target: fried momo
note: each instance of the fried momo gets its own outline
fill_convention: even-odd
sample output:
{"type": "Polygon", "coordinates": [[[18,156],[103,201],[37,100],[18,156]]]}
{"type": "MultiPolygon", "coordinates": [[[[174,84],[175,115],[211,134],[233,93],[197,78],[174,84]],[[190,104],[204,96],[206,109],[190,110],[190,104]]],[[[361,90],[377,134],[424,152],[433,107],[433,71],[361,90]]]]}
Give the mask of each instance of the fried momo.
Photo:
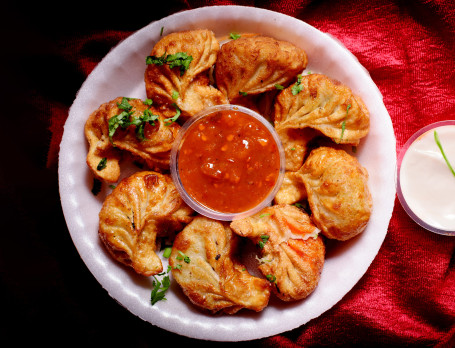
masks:
{"type": "Polygon", "coordinates": [[[150,56],[154,58],[155,63],[149,62],[146,69],[144,77],[147,97],[159,105],[176,105],[181,111],[183,118],[187,118],[210,106],[228,103],[224,95],[218,90],[210,85],[209,70],[215,63],[220,46],[212,31],[202,29],[198,30],[185,31],[172,33],[161,38],[152,49],[150,56]],[[186,58],[189,64],[186,70],[179,65],[174,67],[164,61],[168,56],[176,58],[180,55],[186,58]]]}
{"type": "Polygon", "coordinates": [[[293,172],[298,170],[302,166],[304,159],[307,154],[309,146],[308,145],[312,139],[316,138],[319,134],[316,130],[309,128],[305,128],[303,129],[283,129],[278,132],[277,133],[282,143],[285,155],[285,170],[293,172]]]}
{"type": "Polygon", "coordinates": [[[235,103],[242,98],[243,95],[253,95],[276,89],[275,85],[280,85],[287,86],[296,76],[304,70],[307,64],[307,57],[304,50],[288,42],[280,41],[270,37],[262,36],[252,36],[229,41],[222,46],[217,59],[215,71],[215,78],[218,89],[228,98],[231,103],[235,103]]]}
{"type": "Polygon", "coordinates": [[[172,275],[192,303],[213,313],[220,311],[229,314],[233,314],[243,308],[255,311],[260,311],[267,306],[270,295],[270,283],[263,279],[250,275],[244,266],[238,261],[239,237],[232,232],[227,223],[210,219],[199,215],[177,235],[173,245],[169,263],[172,269],[172,275]]]}
{"type": "Polygon", "coordinates": [[[346,151],[334,149],[330,147],[320,147],[312,151],[299,172],[307,193],[313,221],[321,229],[323,234],[329,238],[341,240],[347,240],[362,232],[366,227],[372,211],[372,198],[368,186],[368,172],[361,166],[356,158],[350,155],[346,151]]]}
{"type": "Polygon", "coordinates": [[[230,226],[234,232],[243,237],[249,238],[260,247],[261,255],[259,269],[268,280],[273,284],[272,288],[275,295],[285,301],[292,301],[305,298],[317,287],[323,267],[325,256],[325,247],[319,234],[319,230],[311,221],[308,215],[296,207],[288,205],[276,205],[264,209],[260,212],[250,217],[233,221],[230,226]]]}
{"type": "Polygon", "coordinates": [[[193,212],[183,201],[169,176],[149,171],[136,173],[122,180],[106,199],[99,214],[99,236],[113,258],[122,263],[133,268],[140,275],[151,276],[160,273],[163,269],[161,261],[155,252],[157,236],[165,236],[172,232],[178,231],[191,221],[193,212]]]}
{"type": "Polygon", "coordinates": [[[165,169],[169,167],[171,149],[180,127],[177,123],[166,121],[175,115],[175,111],[164,108],[159,109],[145,104],[143,100],[119,97],[111,101],[103,104],[90,115],[85,125],[85,136],[89,143],[89,149],[86,160],[89,167],[96,177],[108,182],[116,182],[120,175],[120,168],[119,164],[122,154],[119,150],[124,150],[144,160],[150,169],[165,169]],[[106,157],[106,168],[98,168],[100,161],[106,157]],[[150,121],[140,121],[145,119],[149,117],[150,121]]]}
{"type": "Polygon", "coordinates": [[[348,87],[324,75],[318,74],[312,74],[303,76],[293,84],[284,90],[277,96],[274,111],[275,128],[279,134],[290,129],[302,129],[309,127],[318,130],[337,143],[344,144],[358,145],[360,140],[368,134],[370,125],[369,118],[369,112],[360,97],[355,96],[348,87]]]}
{"type": "Polygon", "coordinates": [[[303,200],[307,199],[306,191],[301,176],[298,172],[292,172],[288,171],[290,172],[285,172],[284,178],[281,186],[274,198],[274,202],[279,205],[284,204],[293,204],[303,200]]]}

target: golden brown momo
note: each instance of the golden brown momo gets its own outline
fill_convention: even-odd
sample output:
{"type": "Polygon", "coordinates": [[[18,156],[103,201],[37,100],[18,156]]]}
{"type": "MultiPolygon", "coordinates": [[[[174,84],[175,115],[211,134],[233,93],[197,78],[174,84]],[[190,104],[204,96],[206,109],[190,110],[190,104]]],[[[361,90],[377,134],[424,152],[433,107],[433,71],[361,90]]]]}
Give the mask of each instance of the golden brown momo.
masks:
{"type": "Polygon", "coordinates": [[[292,301],[305,298],[317,287],[323,267],[325,255],[325,247],[321,238],[318,234],[319,230],[311,221],[308,215],[296,207],[288,205],[276,205],[265,209],[251,217],[233,221],[230,226],[234,232],[241,236],[249,238],[260,247],[261,255],[259,269],[268,280],[274,285],[272,288],[276,296],[285,301],[292,301]]]}
{"type": "Polygon", "coordinates": [[[343,150],[338,150],[328,147],[321,147],[312,151],[302,167],[299,171],[308,196],[309,205],[312,212],[312,218],[316,225],[321,229],[323,234],[329,238],[341,240],[347,240],[362,232],[369,221],[372,209],[372,200],[367,183],[368,173],[359,163],[357,159],[343,150]]]}
{"type": "Polygon", "coordinates": [[[227,223],[213,220],[199,215],[177,235],[173,245],[169,263],[172,268],[172,275],[192,303],[213,313],[220,311],[231,315],[244,308],[256,311],[260,311],[267,306],[270,294],[270,283],[263,279],[252,276],[238,260],[239,237],[232,232],[227,223]]]}
{"type": "Polygon", "coordinates": [[[181,230],[184,226],[192,220],[192,211],[183,201],[169,176],[149,171],[135,173],[129,177],[122,180],[106,199],[99,214],[99,236],[114,259],[132,268],[139,274],[147,276],[155,275],[162,271],[162,264],[155,252],[156,246],[156,238],[181,230]]]}
{"type": "Polygon", "coordinates": [[[296,76],[304,70],[307,64],[307,57],[305,51],[291,43],[264,36],[255,36],[251,37],[243,37],[239,39],[229,41],[222,46],[216,63],[215,74],[216,83],[220,91],[228,98],[231,103],[235,103],[245,95],[253,95],[276,89],[275,85],[287,86],[296,76]]]}
{"type": "Polygon", "coordinates": [[[306,191],[305,187],[301,178],[301,174],[297,172],[290,172],[285,172],[284,178],[281,186],[274,198],[274,202],[279,205],[282,204],[293,204],[303,200],[307,199],[306,191]]]}
{"type": "Polygon", "coordinates": [[[212,31],[201,29],[171,33],[161,38],[153,48],[147,60],[147,67],[144,76],[147,96],[159,105],[171,105],[176,104],[181,111],[183,118],[187,118],[210,106],[222,104],[226,104],[227,100],[222,93],[210,85],[209,70],[215,63],[220,46],[212,31]]]}
{"type": "Polygon", "coordinates": [[[348,87],[324,75],[318,74],[311,74],[303,76],[279,94],[276,99],[274,114],[275,128],[279,134],[292,129],[303,129],[309,127],[319,131],[337,143],[358,145],[359,141],[369,133],[369,113],[361,98],[355,96],[348,87]]]}
{"type": "Polygon", "coordinates": [[[89,167],[96,177],[108,182],[116,182],[120,175],[120,168],[119,164],[122,154],[122,149],[144,160],[151,170],[165,169],[169,167],[170,153],[174,140],[180,127],[177,123],[165,121],[175,115],[175,111],[164,108],[158,109],[145,103],[139,99],[119,97],[113,100],[103,104],[90,115],[85,125],[85,136],[89,143],[89,148],[86,160],[89,167]],[[98,167],[103,158],[106,158],[106,168],[98,167]]]}

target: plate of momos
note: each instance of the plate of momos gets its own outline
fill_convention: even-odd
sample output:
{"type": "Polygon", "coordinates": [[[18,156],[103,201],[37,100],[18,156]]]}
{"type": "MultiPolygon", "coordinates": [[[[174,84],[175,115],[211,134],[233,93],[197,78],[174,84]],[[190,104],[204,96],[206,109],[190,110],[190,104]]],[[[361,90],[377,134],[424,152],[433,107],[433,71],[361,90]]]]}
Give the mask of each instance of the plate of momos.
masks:
{"type": "Polygon", "coordinates": [[[193,338],[217,341],[244,341],[270,336],[297,328],[327,311],[348,293],[365,273],[379,250],[387,232],[395,197],[394,173],[396,160],[395,139],[392,124],[378,89],[367,72],[353,55],[334,38],[295,18],[259,8],[236,6],[211,6],[177,13],[142,28],[113,48],[88,77],[79,90],[64,128],[59,157],[59,186],[63,211],[71,237],[82,259],[103,288],[119,303],[135,315],[163,329],[193,338]],[[252,216],[233,221],[217,221],[196,213],[183,202],[169,174],[169,159],[174,140],[183,123],[208,106],[234,103],[253,109],[272,122],[282,142],[286,158],[286,170],[283,183],[271,205],[252,216]]]}

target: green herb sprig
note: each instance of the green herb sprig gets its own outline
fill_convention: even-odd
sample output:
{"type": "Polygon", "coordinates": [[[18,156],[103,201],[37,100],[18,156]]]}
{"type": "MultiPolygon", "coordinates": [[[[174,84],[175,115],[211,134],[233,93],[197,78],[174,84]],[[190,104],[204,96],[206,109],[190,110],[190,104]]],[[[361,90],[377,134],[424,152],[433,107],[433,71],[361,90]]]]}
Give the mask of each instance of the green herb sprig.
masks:
{"type": "Polygon", "coordinates": [[[340,143],[343,138],[346,126],[346,120],[348,116],[349,109],[351,108],[351,104],[350,104],[347,106],[346,113],[345,117],[342,123],[342,130],[340,138],[339,142],[340,140],[340,143]]]}
{"type": "Polygon", "coordinates": [[[97,170],[100,171],[106,168],[107,164],[107,158],[105,157],[103,158],[102,158],[97,166],[97,170]]]}
{"type": "MultiPolygon", "coordinates": [[[[155,125],[154,121],[158,120],[158,115],[154,115],[149,109],[144,110],[144,112],[141,116],[130,119],[133,114],[132,108],[134,107],[128,102],[132,99],[130,98],[123,97],[121,102],[116,104],[119,109],[123,110],[121,113],[113,117],[108,120],[109,138],[110,141],[113,145],[113,137],[119,126],[124,129],[132,125],[136,126],[136,137],[142,141],[146,139],[144,134],[145,124],[148,123],[153,126],[155,125]]],[[[144,104],[149,106],[153,104],[151,99],[145,99],[144,104]]]]}
{"type": "Polygon", "coordinates": [[[170,269],[169,267],[167,271],[168,272],[164,272],[160,273],[152,277],[154,278],[152,283],[153,287],[151,294],[151,304],[153,305],[162,300],[166,300],[165,296],[166,292],[170,286],[170,278],[168,274],[170,269]],[[161,280],[156,277],[158,276],[164,276],[161,280]]]}
{"type": "Polygon", "coordinates": [[[436,143],[439,148],[442,155],[449,169],[454,176],[455,178],[455,171],[451,164],[450,163],[443,149],[442,145],[440,141],[439,136],[436,130],[434,132],[434,138],[436,143]]]}
{"type": "Polygon", "coordinates": [[[174,54],[168,54],[164,53],[163,55],[158,57],[156,56],[146,56],[146,64],[149,65],[154,64],[160,66],[165,64],[169,65],[169,68],[179,67],[180,71],[180,77],[188,70],[189,66],[193,59],[193,57],[184,52],[178,52],[174,54]]]}
{"type": "Polygon", "coordinates": [[[235,32],[231,32],[229,36],[231,38],[229,39],[236,40],[238,39],[241,38],[241,35],[235,32]]]}
{"type": "Polygon", "coordinates": [[[167,118],[164,120],[165,124],[165,126],[169,126],[177,120],[181,114],[181,110],[180,109],[175,102],[171,105],[176,109],[176,113],[173,117],[167,118]]]}
{"type": "Polygon", "coordinates": [[[299,74],[297,77],[298,78],[296,83],[292,86],[291,91],[294,96],[298,94],[303,88],[302,84],[301,86],[302,75],[299,74]]]}
{"type": "Polygon", "coordinates": [[[262,250],[269,239],[271,237],[268,235],[261,235],[260,238],[261,239],[258,243],[258,245],[262,250]]]}

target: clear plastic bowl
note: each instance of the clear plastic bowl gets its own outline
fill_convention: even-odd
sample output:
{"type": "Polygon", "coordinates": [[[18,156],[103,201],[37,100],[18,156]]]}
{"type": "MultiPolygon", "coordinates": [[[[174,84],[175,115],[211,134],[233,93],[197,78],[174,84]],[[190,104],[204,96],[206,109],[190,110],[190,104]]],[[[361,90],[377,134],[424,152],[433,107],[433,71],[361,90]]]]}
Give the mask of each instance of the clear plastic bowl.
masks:
{"type": "Polygon", "coordinates": [[[229,104],[225,105],[220,105],[207,108],[191,118],[183,125],[178,134],[171,151],[170,168],[173,181],[183,200],[193,209],[203,215],[216,220],[231,221],[236,219],[245,218],[258,212],[270,204],[282,184],[285,170],[285,154],[279,137],[272,125],[262,116],[250,109],[236,105],[229,104]],[[262,123],[268,130],[272,136],[278,148],[280,159],[280,168],[278,177],[273,188],[267,196],[257,205],[249,210],[236,213],[227,213],[214,210],[201,204],[188,194],[184,187],[180,178],[178,166],[178,160],[180,148],[185,135],[189,128],[197,121],[214,113],[223,110],[235,110],[251,116],[262,123]]]}
{"type": "Polygon", "coordinates": [[[408,203],[406,199],[410,197],[405,197],[402,188],[401,175],[402,163],[406,153],[412,144],[420,137],[427,132],[431,131],[434,129],[444,126],[455,126],[455,120],[445,120],[430,124],[422,128],[411,136],[405,144],[398,155],[397,164],[396,180],[397,194],[399,200],[403,208],[410,217],[419,225],[425,229],[438,234],[451,236],[455,236],[455,231],[453,230],[443,229],[438,226],[434,226],[431,224],[425,221],[420,217],[412,210],[410,206],[410,202],[408,203]]]}

